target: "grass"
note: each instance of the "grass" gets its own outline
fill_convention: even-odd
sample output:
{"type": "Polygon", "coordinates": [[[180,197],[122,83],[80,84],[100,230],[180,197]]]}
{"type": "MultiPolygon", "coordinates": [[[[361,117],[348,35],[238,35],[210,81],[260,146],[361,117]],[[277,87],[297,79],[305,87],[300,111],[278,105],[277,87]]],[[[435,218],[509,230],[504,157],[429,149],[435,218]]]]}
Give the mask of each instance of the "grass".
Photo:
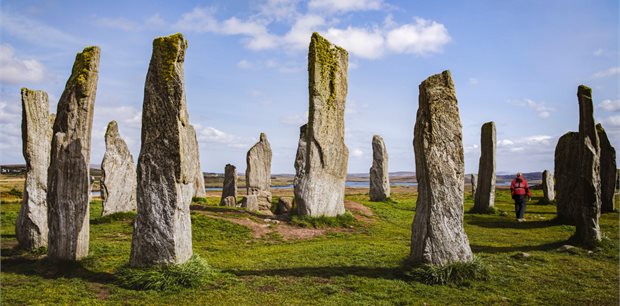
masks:
{"type": "Polygon", "coordinates": [[[406,271],[405,274],[417,281],[430,285],[444,285],[448,284],[453,285],[465,285],[474,280],[480,280],[485,281],[490,279],[490,274],[489,269],[479,258],[475,258],[470,262],[457,262],[441,266],[430,265],[412,266],[410,271],[406,271]]]}
{"type": "Polygon", "coordinates": [[[185,263],[177,265],[166,265],[157,267],[145,268],[138,268],[127,266],[123,266],[116,272],[117,284],[124,288],[140,290],[175,291],[185,288],[190,288],[195,287],[203,283],[209,275],[213,273],[212,269],[204,259],[197,255],[193,255],[191,259],[185,263]]]}
{"type": "MultiPolygon", "coordinates": [[[[274,236],[255,238],[250,229],[225,218],[211,218],[199,212],[192,212],[193,253],[207,261],[215,272],[193,287],[162,291],[129,289],[119,285],[119,270],[128,263],[131,241],[133,216],[101,218],[101,201],[94,201],[91,206],[90,248],[88,257],[67,267],[52,265],[36,254],[21,254],[12,249],[15,244],[14,227],[20,202],[0,205],[0,229],[2,250],[0,284],[2,305],[38,304],[159,305],[223,304],[228,305],[302,304],[329,305],[355,304],[376,305],[477,305],[481,304],[518,305],[546,304],[555,305],[618,305],[619,261],[618,212],[602,214],[600,222],[601,229],[606,237],[597,248],[591,251],[577,247],[569,252],[559,252],[557,248],[568,243],[575,230],[574,226],[564,225],[555,221],[555,206],[533,204],[543,193],[536,190],[533,199],[528,203],[525,217],[529,221],[521,223],[515,221],[513,202],[507,190],[497,190],[495,206],[500,214],[465,214],[464,222],[472,250],[488,270],[490,278],[451,283],[447,285],[430,285],[422,278],[414,279],[402,263],[409,253],[412,221],[415,213],[416,194],[409,191],[393,192],[390,202],[369,202],[367,192],[361,190],[345,198],[371,208],[373,214],[371,222],[360,222],[354,232],[339,232],[304,240],[287,240],[274,236]],[[528,252],[529,257],[514,256],[528,252]]],[[[447,278],[447,271],[426,271],[426,278],[447,278]]],[[[465,212],[474,205],[468,192],[465,196],[465,212]]],[[[209,203],[219,203],[219,197],[207,197],[209,203]]]]}
{"type": "Polygon", "coordinates": [[[350,212],[345,212],[344,214],[333,217],[322,216],[318,217],[304,216],[297,215],[293,215],[291,219],[291,224],[302,227],[311,228],[340,227],[347,228],[354,227],[360,224],[350,212]]]}

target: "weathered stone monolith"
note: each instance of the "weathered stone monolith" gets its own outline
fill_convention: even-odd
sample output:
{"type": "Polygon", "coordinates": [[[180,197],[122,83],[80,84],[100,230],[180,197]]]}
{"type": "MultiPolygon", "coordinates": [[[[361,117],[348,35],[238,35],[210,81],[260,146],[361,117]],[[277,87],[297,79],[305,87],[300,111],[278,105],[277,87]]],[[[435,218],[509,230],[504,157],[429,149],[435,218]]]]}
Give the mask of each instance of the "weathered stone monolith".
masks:
{"type": "Polygon", "coordinates": [[[233,202],[236,203],[238,187],[237,189],[237,180],[238,178],[235,165],[227,164],[225,167],[223,186],[221,200],[220,205],[225,206],[230,206],[230,199],[227,200],[228,197],[233,197],[233,202]]]}
{"type": "Polygon", "coordinates": [[[371,201],[383,201],[390,197],[390,188],[388,166],[388,154],[382,137],[378,135],[374,135],[372,140],[373,156],[373,163],[370,169],[370,182],[369,195],[371,201]]]}
{"type": "Polygon", "coordinates": [[[146,79],[142,118],[142,142],[137,171],[137,214],[134,227],[130,260],[131,266],[149,266],[165,264],[179,264],[187,261],[192,255],[192,237],[190,213],[190,206],[194,192],[195,173],[192,147],[195,137],[191,128],[187,111],[184,84],[184,59],[187,42],[181,33],[157,38],[153,41],[153,51],[146,79]]]}
{"type": "Polygon", "coordinates": [[[549,170],[544,170],[542,174],[542,182],[543,196],[542,203],[548,204],[553,202],[555,198],[554,186],[554,182],[553,177],[549,170]]]}
{"type": "Polygon", "coordinates": [[[578,206],[576,192],[578,192],[577,188],[579,173],[579,132],[568,132],[560,137],[555,149],[554,170],[554,174],[556,185],[556,195],[557,215],[559,219],[568,224],[575,224],[575,211],[578,206]]]}
{"type": "Polygon", "coordinates": [[[204,180],[204,176],[202,171],[200,161],[199,146],[196,135],[195,128],[191,124],[188,129],[191,155],[192,169],[194,169],[194,192],[193,197],[206,197],[206,192],[204,180]]]}
{"type": "Polygon", "coordinates": [[[293,198],[287,197],[279,197],[278,202],[276,210],[276,214],[281,215],[279,214],[284,214],[288,213],[292,210],[293,204],[293,198]]]}
{"type": "Polygon", "coordinates": [[[230,207],[237,207],[236,198],[237,197],[231,196],[227,196],[227,197],[221,200],[220,204],[221,206],[230,207]]]}
{"type": "Polygon", "coordinates": [[[495,173],[496,167],[496,130],[494,122],[487,122],[481,126],[481,155],[479,160],[478,179],[475,196],[474,206],[471,212],[486,213],[494,208],[495,190],[496,177],[495,173]]]}
{"type": "Polygon", "coordinates": [[[301,188],[301,183],[302,179],[305,175],[305,168],[307,153],[307,144],[306,140],[307,134],[307,124],[305,124],[300,127],[300,136],[298,144],[294,166],[296,173],[293,184],[294,184],[294,202],[298,203],[303,200],[301,198],[303,194],[301,188]]]}
{"type": "Polygon", "coordinates": [[[309,88],[309,120],[306,133],[305,169],[302,177],[298,179],[296,203],[299,215],[318,216],[336,216],[344,213],[344,195],[348,156],[348,150],[344,142],[344,115],[347,91],[348,52],[342,48],[332,44],[317,33],[313,33],[311,40],[308,56],[309,88]]]}
{"type": "Polygon", "coordinates": [[[470,176],[471,186],[472,198],[475,199],[475,195],[477,188],[477,184],[478,176],[475,174],[471,174],[470,176]]]}
{"type": "Polygon", "coordinates": [[[615,149],[611,144],[604,129],[600,123],[596,125],[597,132],[600,142],[600,166],[601,188],[601,212],[610,212],[614,211],[614,200],[616,177],[616,153],[615,149]]]}
{"type": "Polygon", "coordinates": [[[43,91],[34,91],[22,87],[21,91],[22,109],[22,141],[23,155],[26,162],[26,173],[23,196],[20,211],[16,221],[15,233],[20,249],[32,250],[42,247],[47,247],[48,235],[47,206],[47,181],[50,152],[52,124],[50,122],[48,95],[43,91]]]}
{"type": "Polygon", "coordinates": [[[580,203],[579,215],[576,221],[576,238],[584,245],[588,247],[594,247],[601,239],[599,223],[601,204],[601,187],[600,164],[600,144],[595,125],[593,110],[592,92],[590,88],[580,84],[577,95],[579,102],[579,148],[580,174],[578,184],[577,203],[580,203]]]}
{"type": "Polygon", "coordinates": [[[101,166],[103,174],[101,180],[101,194],[103,207],[102,214],[103,216],[119,212],[135,211],[136,207],[136,170],[132,156],[127,145],[120,135],[118,129],[117,121],[112,121],[108,124],[105,136],[106,149],[101,166]]]}
{"type": "Polygon", "coordinates": [[[443,265],[455,262],[465,262],[473,260],[472,253],[463,225],[464,205],[464,155],[462,141],[462,130],[454,84],[449,71],[431,76],[419,85],[419,105],[414,132],[414,146],[419,195],[417,199],[416,212],[412,227],[411,250],[410,259],[415,263],[423,263],[437,265],[443,265]]]}
{"type": "Polygon", "coordinates": [[[246,182],[247,194],[256,196],[258,203],[258,210],[264,213],[271,214],[271,205],[272,197],[270,189],[271,181],[271,169],[272,153],[271,148],[265,133],[261,133],[259,142],[256,143],[247,153],[246,159],[247,163],[245,179],[246,177],[246,182]]]}
{"type": "Polygon", "coordinates": [[[50,165],[48,169],[48,191],[47,195],[48,211],[48,255],[49,259],[72,260],[78,260],[88,255],[89,243],[90,160],[91,135],[95,100],[97,86],[100,51],[99,47],[87,47],[81,52],[77,54],[70,77],[58,103],[53,132],[50,156],[50,165]]]}

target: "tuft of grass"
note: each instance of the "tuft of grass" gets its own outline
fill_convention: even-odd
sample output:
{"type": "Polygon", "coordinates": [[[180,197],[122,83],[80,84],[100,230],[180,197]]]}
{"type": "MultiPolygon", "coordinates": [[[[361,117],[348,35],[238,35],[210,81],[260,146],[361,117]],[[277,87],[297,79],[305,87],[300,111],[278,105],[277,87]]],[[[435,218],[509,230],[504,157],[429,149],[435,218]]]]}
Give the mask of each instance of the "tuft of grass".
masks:
{"type": "Polygon", "coordinates": [[[192,197],[192,203],[201,204],[208,204],[207,198],[205,197],[192,197]]]}
{"type": "Polygon", "coordinates": [[[479,258],[475,257],[471,262],[457,262],[445,265],[431,265],[427,264],[410,267],[410,270],[405,272],[406,275],[419,282],[429,285],[465,285],[474,280],[490,280],[490,274],[489,269],[479,258]]]}
{"type": "Polygon", "coordinates": [[[177,291],[183,288],[189,288],[196,287],[204,282],[208,276],[212,275],[214,271],[203,258],[195,254],[185,263],[177,265],[166,265],[154,267],[140,268],[131,267],[127,265],[120,268],[116,273],[118,285],[127,289],[142,290],[171,291],[177,291]]]}
{"type": "Polygon", "coordinates": [[[130,212],[119,212],[97,218],[91,220],[91,224],[108,224],[112,223],[116,221],[133,221],[136,215],[136,212],[132,211],[130,212]]]}
{"type": "Polygon", "coordinates": [[[293,215],[291,219],[291,224],[302,227],[308,228],[312,227],[313,228],[338,227],[349,228],[354,226],[359,225],[359,223],[350,212],[345,212],[344,214],[333,217],[322,216],[318,217],[304,216],[297,215],[293,215]]]}
{"type": "Polygon", "coordinates": [[[8,193],[9,195],[17,197],[23,197],[23,193],[22,191],[15,188],[12,188],[8,193]]]}

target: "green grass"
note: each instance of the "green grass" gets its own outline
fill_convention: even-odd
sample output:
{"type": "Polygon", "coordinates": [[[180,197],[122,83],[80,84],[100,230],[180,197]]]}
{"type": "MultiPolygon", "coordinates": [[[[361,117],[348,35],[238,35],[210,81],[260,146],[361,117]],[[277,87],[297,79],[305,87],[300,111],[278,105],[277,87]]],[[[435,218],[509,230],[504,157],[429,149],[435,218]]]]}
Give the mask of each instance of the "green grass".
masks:
{"type": "Polygon", "coordinates": [[[479,258],[475,258],[470,262],[457,262],[441,266],[431,265],[424,265],[412,267],[410,271],[405,271],[405,275],[409,276],[414,280],[430,285],[444,285],[448,284],[455,285],[465,285],[475,280],[481,280],[485,281],[490,279],[490,274],[489,269],[479,258]]]}
{"type": "Polygon", "coordinates": [[[132,289],[140,290],[175,291],[184,288],[190,288],[195,287],[205,282],[208,277],[213,274],[213,271],[206,261],[195,254],[190,260],[182,264],[176,265],[167,265],[155,267],[141,268],[126,266],[121,267],[116,273],[117,284],[122,287],[132,289]]]}
{"type": "MultiPolygon", "coordinates": [[[[358,202],[370,208],[374,215],[369,223],[360,223],[355,231],[334,233],[306,240],[284,240],[276,235],[256,239],[248,228],[226,220],[211,218],[199,212],[192,212],[193,251],[218,271],[196,286],[172,291],[136,290],[118,286],[119,269],[128,263],[132,231],[132,217],[128,216],[108,221],[100,217],[101,202],[91,204],[90,250],[88,257],[72,265],[62,266],[50,264],[36,254],[19,254],[11,248],[15,245],[14,226],[19,203],[0,205],[0,229],[2,248],[0,283],[2,305],[28,304],[169,305],[211,304],[240,305],[306,304],[325,305],[359,304],[366,305],[480,305],[618,305],[619,260],[618,235],[618,212],[603,214],[600,221],[601,229],[606,237],[593,252],[578,247],[569,253],[557,251],[574,233],[576,227],[555,222],[555,206],[533,204],[543,193],[535,191],[532,201],[528,202],[525,218],[529,221],[516,223],[513,203],[508,191],[500,190],[496,193],[496,214],[464,214],[465,227],[473,253],[488,267],[489,279],[468,280],[456,285],[429,285],[421,279],[414,280],[402,263],[409,253],[412,221],[415,213],[415,194],[393,194],[390,202],[370,202],[366,193],[347,196],[347,200],[358,202]],[[514,256],[525,252],[531,256],[527,257],[514,256]]],[[[465,197],[465,212],[474,205],[469,192],[465,197]]],[[[218,203],[219,198],[208,197],[208,202],[218,203]]],[[[434,271],[434,275],[446,275],[445,271],[434,271]]]]}
{"type": "Polygon", "coordinates": [[[322,216],[318,217],[304,216],[297,215],[293,215],[291,219],[291,224],[302,227],[311,228],[309,227],[315,228],[336,227],[351,228],[360,224],[350,212],[345,212],[344,214],[333,217],[322,216]]]}

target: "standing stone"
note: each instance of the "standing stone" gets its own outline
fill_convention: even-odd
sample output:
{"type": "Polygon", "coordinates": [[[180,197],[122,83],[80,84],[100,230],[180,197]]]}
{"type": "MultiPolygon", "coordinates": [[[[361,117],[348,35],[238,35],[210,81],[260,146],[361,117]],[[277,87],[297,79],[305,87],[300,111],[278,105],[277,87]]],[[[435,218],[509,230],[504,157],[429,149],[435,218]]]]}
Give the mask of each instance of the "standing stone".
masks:
{"type": "Polygon", "coordinates": [[[462,130],[454,84],[449,71],[431,76],[419,85],[419,105],[414,132],[414,146],[419,195],[417,200],[415,216],[413,222],[410,258],[413,262],[437,265],[443,265],[455,262],[467,262],[473,259],[467,236],[463,226],[464,204],[464,155],[462,141],[462,130]]]}
{"type": "Polygon", "coordinates": [[[306,160],[307,154],[307,144],[306,140],[307,134],[307,124],[305,124],[300,127],[300,136],[298,144],[294,166],[296,173],[294,180],[294,202],[299,203],[303,194],[301,188],[301,183],[302,179],[305,175],[306,160]]]}
{"type": "Polygon", "coordinates": [[[48,257],[52,259],[71,260],[78,260],[88,255],[89,243],[89,222],[90,178],[90,155],[91,135],[99,66],[100,52],[99,47],[87,47],[81,52],[77,54],[71,75],[59,100],[53,130],[50,158],[50,165],[48,169],[48,191],[47,195],[48,211],[48,257]]]}
{"type": "Polygon", "coordinates": [[[271,214],[271,206],[272,196],[270,191],[271,179],[271,167],[272,153],[270,145],[265,134],[266,133],[261,133],[259,142],[254,145],[247,153],[246,159],[247,163],[245,176],[246,180],[247,195],[254,195],[257,197],[258,205],[258,211],[269,214],[271,214]]]}
{"type": "Polygon", "coordinates": [[[221,206],[230,207],[235,207],[237,206],[236,201],[236,197],[232,196],[228,196],[221,200],[220,204],[221,206]]]}
{"type": "Polygon", "coordinates": [[[479,160],[478,179],[473,210],[473,212],[484,213],[489,212],[494,206],[496,177],[495,173],[496,167],[496,130],[494,122],[488,122],[483,124],[481,130],[481,155],[479,160]]]}
{"type": "Polygon", "coordinates": [[[137,215],[135,221],[130,259],[131,266],[147,266],[167,264],[179,264],[187,261],[192,255],[192,238],[190,212],[190,205],[194,191],[195,173],[192,147],[195,135],[191,128],[187,111],[184,84],[184,71],[183,64],[187,43],[182,34],[178,33],[170,36],[156,38],[153,42],[153,51],[146,79],[142,117],[142,142],[137,171],[138,186],[137,191],[137,215]]]}
{"type": "Polygon", "coordinates": [[[580,165],[579,169],[581,174],[579,178],[577,199],[580,206],[576,227],[576,238],[583,244],[588,247],[594,247],[601,239],[599,223],[601,204],[601,187],[600,164],[600,146],[594,120],[593,111],[592,93],[590,88],[580,84],[577,95],[579,102],[579,157],[580,165]]]}
{"type": "Polygon", "coordinates": [[[281,214],[285,214],[291,212],[293,205],[293,199],[289,197],[280,197],[278,200],[278,206],[277,204],[276,214],[280,215],[281,214]]]}
{"type": "Polygon", "coordinates": [[[203,173],[201,169],[199,147],[194,127],[191,125],[189,125],[188,129],[189,136],[191,160],[192,164],[190,168],[194,170],[194,192],[193,197],[206,197],[206,193],[203,173]]]}
{"type": "Polygon", "coordinates": [[[42,247],[47,247],[48,235],[47,206],[47,180],[50,155],[51,135],[51,128],[49,111],[48,96],[44,91],[34,91],[22,87],[21,91],[22,103],[22,139],[23,155],[26,162],[26,174],[23,197],[19,214],[16,221],[15,233],[20,249],[32,250],[42,247]]]}
{"type": "Polygon", "coordinates": [[[101,180],[101,194],[103,206],[102,215],[103,216],[119,212],[135,211],[136,207],[136,171],[133,158],[126,143],[121,137],[118,130],[118,126],[116,121],[112,121],[108,124],[105,136],[106,149],[101,166],[103,174],[101,180]]]}
{"type": "Polygon", "coordinates": [[[542,202],[547,204],[553,202],[555,198],[554,189],[554,184],[553,177],[549,170],[544,170],[542,176],[542,181],[543,197],[542,202]]]}
{"type": "Polygon", "coordinates": [[[255,212],[260,210],[258,196],[256,195],[247,195],[245,198],[244,196],[241,203],[241,207],[246,209],[246,210],[255,212]]]}
{"type": "Polygon", "coordinates": [[[347,91],[348,52],[342,48],[332,44],[317,33],[313,33],[309,47],[308,60],[309,84],[309,120],[307,128],[305,141],[307,146],[304,158],[305,162],[305,169],[302,177],[297,178],[296,195],[296,204],[300,215],[316,216],[336,216],[344,213],[344,196],[348,157],[348,150],[344,142],[344,115],[347,91]]]}
{"type": "Polygon", "coordinates": [[[378,135],[374,135],[372,140],[373,156],[373,163],[370,169],[370,184],[369,193],[371,201],[383,201],[390,197],[390,188],[388,166],[388,154],[382,137],[378,135]]]}
{"type": "Polygon", "coordinates": [[[576,193],[578,192],[577,188],[579,172],[579,132],[568,132],[560,137],[555,149],[554,170],[554,175],[556,183],[556,195],[557,215],[559,219],[568,224],[575,224],[575,211],[578,206],[576,193]]]}
{"type": "Polygon", "coordinates": [[[601,188],[601,212],[614,212],[614,199],[616,179],[616,153],[615,149],[611,144],[604,129],[601,124],[597,124],[596,127],[597,132],[600,142],[600,166],[601,188]]]}
{"type": "Polygon", "coordinates": [[[475,195],[477,188],[477,184],[478,176],[475,174],[471,174],[470,176],[471,186],[472,198],[475,199],[475,195]]]}
{"type": "Polygon", "coordinates": [[[230,206],[230,202],[231,200],[227,197],[233,197],[232,202],[236,204],[232,205],[235,206],[236,205],[237,191],[238,190],[237,185],[237,176],[236,167],[228,163],[225,167],[224,179],[222,192],[221,203],[222,206],[230,206]]]}

